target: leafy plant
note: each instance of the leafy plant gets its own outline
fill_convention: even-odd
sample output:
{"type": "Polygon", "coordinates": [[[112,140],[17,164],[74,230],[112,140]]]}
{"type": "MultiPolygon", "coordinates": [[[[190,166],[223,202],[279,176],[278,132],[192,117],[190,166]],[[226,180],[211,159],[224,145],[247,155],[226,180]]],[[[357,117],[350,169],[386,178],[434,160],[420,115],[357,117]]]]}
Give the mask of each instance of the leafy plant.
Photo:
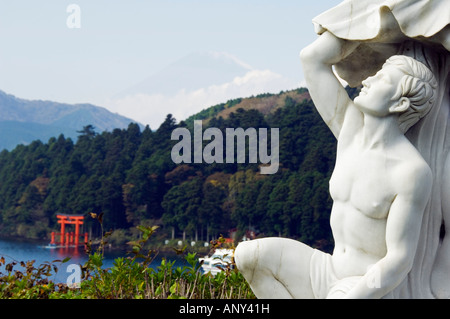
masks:
{"type": "Polygon", "coordinates": [[[46,262],[38,266],[35,266],[35,260],[24,262],[13,261],[8,263],[7,264],[4,257],[0,257],[0,266],[4,265],[5,267],[6,274],[0,273],[0,299],[8,299],[12,298],[17,299],[44,299],[49,298],[52,293],[56,291],[63,293],[68,291],[67,285],[54,283],[48,278],[50,277],[58,272],[58,264],[66,263],[69,259],[69,258],[62,260],[55,260],[52,262],[46,262]],[[24,269],[17,269],[17,265],[23,268],[24,269]]]}

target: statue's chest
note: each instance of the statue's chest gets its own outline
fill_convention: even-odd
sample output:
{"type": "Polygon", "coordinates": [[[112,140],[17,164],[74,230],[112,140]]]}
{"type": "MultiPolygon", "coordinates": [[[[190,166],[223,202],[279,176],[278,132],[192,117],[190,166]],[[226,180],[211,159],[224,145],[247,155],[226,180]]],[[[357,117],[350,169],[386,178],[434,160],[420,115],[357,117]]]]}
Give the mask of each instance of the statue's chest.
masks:
{"type": "Polygon", "coordinates": [[[377,219],[386,218],[395,195],[392,189],[392,168],[386,158],[375,152],[367,152],[364,153],[350,152],[338,156],[334,172],[330,181],[330,193],[334,201],[350,204],[354,208],[358,210],[366,216],[377,219]]]}

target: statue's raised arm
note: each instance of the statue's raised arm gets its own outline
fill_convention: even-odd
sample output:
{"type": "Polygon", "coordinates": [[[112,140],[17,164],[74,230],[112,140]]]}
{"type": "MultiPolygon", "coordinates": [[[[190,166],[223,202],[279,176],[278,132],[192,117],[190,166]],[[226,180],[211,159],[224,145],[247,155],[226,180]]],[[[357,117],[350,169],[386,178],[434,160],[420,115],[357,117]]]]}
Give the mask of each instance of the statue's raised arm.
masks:
{"type": "Polygon", "coordinates": [[[317,109],[325,122],[337,139],[341,130],[347,110],[351,107],[351,101],[343,86],[333,71],[333,65],[341,61],[351,54],[358,45],[358,42],[352,42],[340,39],[328,32],[325,32],[313,43],[301,51],[301,58],[306,82],[311,96],[317,109]]]}

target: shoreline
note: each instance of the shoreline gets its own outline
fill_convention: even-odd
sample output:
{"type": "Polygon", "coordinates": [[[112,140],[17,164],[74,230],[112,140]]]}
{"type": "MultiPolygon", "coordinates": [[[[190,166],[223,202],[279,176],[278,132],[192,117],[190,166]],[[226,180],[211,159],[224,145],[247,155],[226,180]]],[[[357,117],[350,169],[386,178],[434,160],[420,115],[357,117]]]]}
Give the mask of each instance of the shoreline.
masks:
{"type": "MultiPolygon", "coordinates": [[[[174,258],[178,259],[187,254],[188,253],[196,253],[198,258],[204,257],[211,251],[211,247],[196,246],[191,246],[186,244],[186,248],[181,254],[180,252],[185,246],[174,245],[166,244],[162,242],[149,242],[143,250],[154,250],[156,254],[168,258],[174,258]]],[[[39,246],[47,246],[50,242],[46,239],[34,239],[18,236],[11,236],[0,234],[0,240],[14,243],[15,242],[19,243],[32,244],[39,246]]],[[[128,257],[133,255],[131,246],[127,244],[119,245],[108,244],[107,243],[104,248],[104,253],[115,255],[123,255],[123,257],[128,257]]],[[[95,240],[93,240],[91,245],[93,253],[97,250],[100,244],[95,240]]],[[[80,245],[80,246],[84,252],[84,245],[80,245]]]]}

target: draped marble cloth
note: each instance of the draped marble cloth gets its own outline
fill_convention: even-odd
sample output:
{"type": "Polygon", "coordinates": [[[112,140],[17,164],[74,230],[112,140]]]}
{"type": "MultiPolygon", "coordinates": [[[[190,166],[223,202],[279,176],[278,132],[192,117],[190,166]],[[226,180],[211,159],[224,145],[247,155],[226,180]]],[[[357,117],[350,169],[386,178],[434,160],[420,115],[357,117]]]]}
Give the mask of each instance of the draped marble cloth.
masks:
{"type": "Polygon", "coordinates": [[[433,170],[433,181],[432,197],[428,204],[423,218],[420,238],[413,267],[406,279],[385,298],[450,298],[450,207],[449,203],[450,191],[450,53],[438,43],[431,43],[430,38],[450,24],[449,0],[348,0],[316,17],[313,21],[317,33],[321,34],[327,30],[339,38],[361,42],[357,50],[336,66],[337,73],[352,86],[357,86],[367,77],[376,73],[388,57],[394,54],[402,54],[411,56],[424,63],[434,72],[439,84],[437,95],[431,112],[405,134],[417,148],[433,170]]]}

